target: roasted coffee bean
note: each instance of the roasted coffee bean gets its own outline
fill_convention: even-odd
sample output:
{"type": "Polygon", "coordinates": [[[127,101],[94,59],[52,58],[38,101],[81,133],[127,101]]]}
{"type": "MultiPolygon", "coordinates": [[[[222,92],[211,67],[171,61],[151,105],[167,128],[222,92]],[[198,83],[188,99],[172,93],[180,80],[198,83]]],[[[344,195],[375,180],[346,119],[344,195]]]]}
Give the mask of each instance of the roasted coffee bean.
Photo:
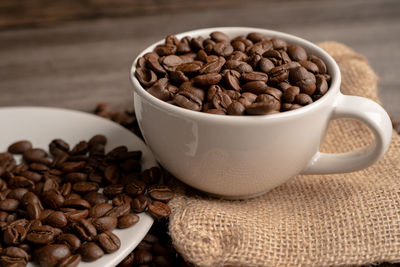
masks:
{"type": "Polygon", "coordinates": [[[56,211],[47,216],[47,218],[43,221],[47,224],[53,227],[58,228],[62,228],[66,226],[68,222],[66,217],[64,213],[59,211],[56,211]]]}
{"type": "Polygon", "coordinates": [[[120,194],[118,195],[112,199],[112,201],[113,205],[118,206],[126,203],[130,204],[132,200],[133,199],[129,196],[125,194],[120,194]]]}
{"type": "Polygon", "coordinates": [[[136,224],[139,220],[139,216],[138,216],[135,214],[127,214],[118,218],[118,228],[122,229],[127,228],[136,224]]]}
{"type": "Polygon", "coordinates": [[[74,184],[73,183],[72,190],[79,194],[86,194],[93,191],[96,192],[98,191],[99,187],[100,186],[96,183],[92,182],[88,182],[84,181],[86,182],[78,182],[74,184]]]}
{"type": "Polygon", "coordinates": [[[87,153],[88,151],[88,143],[85,141],[81,141],[77,144],[76,144],[70,152],[70,155],[74,156],[77,155],[82,155],[87,153]]]}
{"type": "Polygon", "coordinates": [[[146,188],[146,184],[142,181],[137,179],[126,185],[124,189],[126,194],[136,196],[140,194],[144,193],[144,192],[146,188]]]}
{"type": "Polygon", "coordinates": [[[318,73],[321,74],[326,74],[327,70],[327,68],[324,62],[325,61],[322,61],[319,57],[312,55],[310,55],[309,58],[309,60],[315,64],[318,68],[318,73]]]}
{"type": "Polygon", "coordinates": [[[141,194],[137,196],[131,201],[131,207],[133,211],[138,213],[143,212],[146,210],[148,204],[148,200],[147,197],[142,194],[141,194]]]}
{"type": "Polygon", "coordinates": [[[112,253],[116,251],[120,248],[121,244],[121,242],[119,238],[114,234],[110,231],[106,231],[100,234],[96,237],[97,241],[106,253],[112,253]]]}
{"type": "Polygon", "coordinates": [[[72,227],[77,235],[78,236],[83,240],[88,241],[92,241],[97,234],[97,231],[95,226],[89,220],[85,219],[81,219],[77,221],[72,227]]]}
{"type": "Polygon", "coordinates": [[[242,88],[245,91],[250,92],[257,95],[258,94],[260,94],[265,93],[268,87],[268,86],[265,82],[261,81],[250,81],[252,82],[248,82],[243,85],[242,88]]]}
{"type": "Polygon", "coordinates": [[[140,67],[136,69],[135,74],[136,77],[143,86],[148,87],[152,86],[157,80],[157,76],[152,70],[145,68],[140,68],[140,67]]]}
{"type": "Polygon", "coordinates": [[[78,172],[84,169],[85,165],[86,167],[86,162],[82,161],[73,161],[69,162],[66,162],[61,165],[61,169],[62,171],[67,173],[78,172]]]}
{"type": "Polygon", "coordinates": [[[287,48],[287,52],[291,59],[295,61],[300,61],[307,60],[307,54],[305,50],[301,46],[297,45],[289,45],[287,48]]]}
{"type": "Polygon", "coordinates": [[[62,195],[57,193],[53,191],[50,191],[45,193],[42,199],[42,202],[44,206],[51,209],[55,209],[55,210],[61,207],[64,203],[65,199],[62,195]]]}
{"type": "Polygon", "coordinates": [[[108,183],[113,184],[117,184],[120,178],[120,171],[118,165],[113,164],[113,165],[108,165],[104,171],[104,177],[108,183]]]}
{"type": "Polygon", "coordinates": [[[153,201],[152,203],[148,204],[148,210],[151,215],[157,219],[167,218],[170,214],[171,213],[171,209],[165,203],[158,201],[153,201]]]}
{"type": "Polygon", "coordinates": [[[29,255],[22,249],[14,246],[10,246],[1,250],[0,261],[0,266],[4,267],[7,266],[14,267],[26,266],[29,260],[29,255]]]}
{"type": "Polygon", "coordinates": [[[82,245],[79,251],[79,252],[82,257],[82,260],[86,262],[91,262],[96,260],[104,256],[104,252],[96,243],[92,242],[87,242],[83,244],[82,245]]]}
{"type": "Polygon", "coordinates": [[[92,220],[92,222],[98,232],[103,232],[109,230],[113,230],[117,227],[118,221],[119,220],[115,217],[111,216],[103,216],[105,217],[96,218],[92,220]]]}
{"type": "Polygon", "coordinates": [[[128,203],[124,203],[124,204],[117,206],[114,207],[109,211],[105,214],[105,216],[118,217],[122,216],[129,213],[130,209],[130,204],[128,203]]]}
{"type": "Polygon", "coordinates": [[[156,184],[148,187],[147,192],[150,197],[154,200],[165,202],[167,202],[173,198],[174,194],[173,192],[168,186],[160,184],[156,184]]]}
{"type": "Polygon", "coordinates": [[[35,253],[36,257],[35,257],[37,262],[43,267],[53,267],[57,266],[58,263],[71,256],[71,252],[67,246],[63,244],[48,244],[38,249],[35,253]]]}
{"type": "Polygon", "coordinates": [[[295,103],[297,104],[304,105],[302,106],[310,104],[313,102],[312,98],[308,95],[303,93],[299,93],[301,94],[296,95],[295,99],[295,103]]]}
{"type": "Polygon", "coordinates": [[[134,259],[134,262],[138,265],[148,264],[152,262],[153,258],[152,254],[148,251],[146,250],[140,249],[136,251],[134,259]]]}
{"type": "Polygon", "coordinates": [[[289,79],[291,83],[299,87],[302,93],[304,93],[310,95],[310,96],[315,92],[316,88],[316,80],[314,75],[306,70],[304,67],[296,67],[298,68],[291,69],[289,73],[289,79]]]}
{"type": "Polygon", "coordinates": [[[283,94],[282,96],[282,100],[286,103],[292,103],[295,99],[295,98],[300,92],[300,88],[296,86],[292,86],[287,89],[286,90],[283,94]]]}
{"type": "Polygon", "coordinates": [[[109,185],[103,188],[103,194],[109,197],[112,197],[117,195],[123,193],[124,190],[124,186],[120,184],[116,184],[112,185],[109,185]]]}
{"type": "Polygon", "coordinates": [[[7,198],[14,199],[19,200],[17,201],[22,201],[23,198],[25,194],[29,192],[26,188],[14,188],[16,189],[12,189],[7,195],[7,198]]]}
{"type": "Polygon", "coordinates": [[[85,210],[77,210],[66,212],[65,211],[65,215],[67,218],[68,222],[75,222],[81,219],[87,218],[89,214],[89,210],[87,209],[83,209],[85,210]]]}
{"type": "Polygon", "coordinates": [[[8,199],[1,200],[0,203],[0,210],[5,211],[16,211],[20,203],[19,201],[15,199],[11,199],[7,198],[8,199]]]}
{"type": "Polygon", "coordinates": [[[80,172],[71,172],[69,173],[68,173],[63,176],[64,180],[68,182],[73,183],[83,182],[87,180],[88,176],[86,173],[80,172]]]}
{"type": "Polygon", "coordinates": [[[64,244],[68,246],[71,251],[75,251],[79,249],[81,245],[81,241],[76,235],[69,233],[65,233],[60,235],[57,237],[57,243],[64,244]]]}
{"type": "Polygon", "coordinates": [[[245,107],[238,101],[234,101],[228,106],[227,110],[227,114],[232,115],[243,115],[245,112],[245,107]]]}
{"type": "Polygon", "coordinates": [[[8,147],[8,152],[15,154],[21,154],[28,150],[32,148],[32,144],[30,141],[24,140],[20,140],[22,141],[18,141],[12,144],[8,147]]]}
{"type": "Polygon", "coordinates": [[[70,256],[65,258],[58,262],[57,267],[77,267],[81,261],[81,259],[82,259],[80,254],[76,254],[74,255],[70,255],[70,256]]]}
{"type": "Polygon", "coordinates": [[[95,206],[97,204],[106,203],[108,200],[108,198],[102,194],[97,192],[92,192],[94,191],[90,192],[84,196],[84,199],[89,202],[91,206],[95,206]]]}
{"type": "Polygon", "coordinates": [[[39,219],[41,218],[41,214],[42,210],[39,204],[28,204],[26,207],[27,217],[31,220],[39,219]]]}
{"type": "Polygon", "coordinates": [[[39,173],[26,170],[26,171],[21,172],[20,175],[36,183],[40,181],[42,179],[42,175],[39,174],[39,173]]]}
{"type": "Polygon", "coordinates": [[[93,206],[89,211],[89,216],[93,218],[96,218],[104,216],[107,212],[111,210],[113,207],[111,204],[107,203],[101,203],[93,206]]]}
{"type": "Polygon", "coordinates": [[[324,77],[321,75],[316,75],[316,89],[315,94],[320,95],[324,95],[328,90],[328,84],[324,77]]]}
{"type": "Polygon", "coordinates": [[[27,240],[32,243],[37,244],[47,244],[51,243],[54,239],[55,235],[55,230],[53,227],[45,225],[41,225],[43,226],[37,226],[31,227],[28,234],[27,235],[27,240]]]}
{"type": "Polygon", "coordinates": [[[12,246],[21,244],[25,239],[27,235],[27,231],[25,227],[25,226],[16,224],[18,225],[13,225],[9,226],[4,230],[3,235],[3,242],[7,245],[12,246]]]}
{"type": "Polygon", "coordinates": [[[33,148],[29,149],[24,152],[23,153],[23,158],[25,161],[29,163],[32,162],[42,163],[46,165],[49,165],[50,162],[47,158],[46,160],[47,155],[46,151],[42,149],[36,148],[33,148]]]}
{"type": "Polygon", "coordinates": [[[78,199],[68,199],[64,201],[63,206],[66,207],[78,209],[89,209],[91,206],[89,202],[84,199],[80,198],[78,199]]]}
{"type": "Polygon", "coordinates": [[[270,99],[269,101],[259,102],[254,103],[246,107],[246,112],[252,115],[263,115],[275,113],[279,111],[280,109],[280,102],[275,99],[270,99]]]}
{"type": "Polygon", "coordinates": [[[319,70],[318,66],[314,63],[310,61],[304,60],[303,61],[299,61],[299,64],[305,68],[310,72],[311,72],[315,74],[319,72],[319,70]]]}

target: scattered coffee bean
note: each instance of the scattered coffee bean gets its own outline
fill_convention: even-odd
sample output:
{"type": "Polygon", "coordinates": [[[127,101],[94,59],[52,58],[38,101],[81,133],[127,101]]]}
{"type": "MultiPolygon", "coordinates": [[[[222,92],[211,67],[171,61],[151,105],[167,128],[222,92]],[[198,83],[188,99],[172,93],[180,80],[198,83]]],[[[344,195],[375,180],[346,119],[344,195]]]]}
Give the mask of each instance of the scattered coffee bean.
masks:
{"type": "Polygon", "coordinates": [[[165,40],[165,44],[157,46],[154,52],[148,53],[138,59],[135,75],[138,80],[149,93],[162,100],[190,110],[223,115],[262,115],[293,110],[316,101],[326,93],[329,87],[330,76],[327,72],[327,68],[323,60],[314,55],[308,55],[305,49],[298,45],[289,43],[279,38],[271,38],[259,33],[249,33],[247,37],[241,36],[231,39],[223,32],[211,32],[210,38],[194,37],[185,37],[180,40],[171,34],[165,40]],[[257,95],[268,94],[273,90],[278,103],[260,98],[255,104],[244,96],[245,92],[257,95]],[[286,90],[292,87],[300,88],[300,92],[296,94],[293,90],[285,94],[286,90]],[[295,97],[300,93],[308,95],[308,97],[301,96],[295,97]]]}
{"type": "MultiPolygon", "coordinates": [[[[77,266],[81,260],[86,261],[96,260],[104,254],[118,250],[121,245],[119,238],[110,231],[116,228],[127,228],[137,223],[140,217],[132,212],[144,211],[147,207],[150,198],[167,202],[173,194],[168,187],[156,184],[161,180],[163,173],[160,168],[155,167],[142,171],[140,161],[143,154],[139,151],[128,151],[127,146],[119,146],[106,154],[104,150],[107,139],[104,135],[95,135],[87,142],[82,140],[70,150],[70,145],[61,139],[54,139],[49,146],[49,154],[41,148],[33,148],[28,140],[19,141],[9,146],[8,150],[15,154],[23,154],[23,162],[18,165],[10,152],[0,153],[0,225],[2,229],[0,243],[0,266],[26,266],[29,260],[34,260],[42,266],[77,266]],[[132,205],[132,195],[137,201],[132,205]]],[[[116,114],[110,117],[129,125],[135,121],[116,114]]],[[[158,218],[165,218],[166,212],[161,211],[155,200],[154,205],[158,218]]],[[[193,97],[202,97],[196,93],[195,85],[188,85],[187,90],[194,90],[193,97]]],[[[162,206],[161,209],[168,210],[168,206],[162,206]]],[[[171,67],[173,62],[166,60],[171,67]]],[[[187,49],[182,45],[181,50],[187,49]]]]}

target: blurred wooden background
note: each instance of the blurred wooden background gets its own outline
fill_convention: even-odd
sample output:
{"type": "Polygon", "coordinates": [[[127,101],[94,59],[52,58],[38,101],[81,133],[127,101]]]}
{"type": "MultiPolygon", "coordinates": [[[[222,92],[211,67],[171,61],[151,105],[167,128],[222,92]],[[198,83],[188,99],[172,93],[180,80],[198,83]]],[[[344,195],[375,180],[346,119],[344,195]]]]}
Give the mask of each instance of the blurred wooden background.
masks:
{"type": "Polygon", "coordinates": [[[380,77],[379,85],[381,97],[386,108],[392,115],[400,117],[400,0],[394,0],[200,0],[9,0],[0,0],[0,106],[21,105],[33,105],[56,106],[90,111],[98,102],[107,102],[116,107],[121,108],[132,106],[132,95],[128,75],[131,62],[142,49],[170,33],[176,33],[197,28],[223,26],[245,26],[267,28],[291,33],[316,42],[331,40],[342,42],[368,58],[371,64],[380,77]]]}

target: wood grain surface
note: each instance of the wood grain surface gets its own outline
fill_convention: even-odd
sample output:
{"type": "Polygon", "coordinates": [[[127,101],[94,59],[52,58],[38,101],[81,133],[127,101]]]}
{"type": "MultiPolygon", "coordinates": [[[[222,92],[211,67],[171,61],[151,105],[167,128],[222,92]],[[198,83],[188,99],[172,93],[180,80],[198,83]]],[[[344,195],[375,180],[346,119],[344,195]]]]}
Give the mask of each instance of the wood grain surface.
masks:
{"type": "MultiPolygon", "coordinates": [[[[11,29],[0,31],[0,106],[23,105],[32,105],[55,106],[89,111],[99,102],[106,102],[117,108],[124,108],[132,106],[132,93],[128,75],[130,64],[137,54],[147,46],[171,33],[176,33],[197,28],[221,26],[249,26],[273,29],[295,34],[315,42],[330,40],[343,42],[368,58],[372,66],[380,76],[379,86],[384,105],[393,116],[400,117],[400,81],[399,77],[400,61],[400,0],[347,0],[299,1],[248,1],[229,5],[230,1],[221,1],[216,4],[209,4],[213,1],[187,1],[198,4],[191,8],[185,1],[173,1],[175,7],[160,11],[160,7],[167,6],[166,1],[150,1],[153,11],[127,18],[107,18],[59,23],[51,26],[11,29]]],[[[14,1],[0,1],[3,12],[5,3],[14,1]]],[[[108,1],[95,0],[87,2],[105,3],[108,1]]],[[[37,0],[31,0],[32,6],[37,0]]],[[[7,17],[2,14],[1,20],[7,17]]],[[[11,13],[6,13],[9,18],[11,13]]]]}

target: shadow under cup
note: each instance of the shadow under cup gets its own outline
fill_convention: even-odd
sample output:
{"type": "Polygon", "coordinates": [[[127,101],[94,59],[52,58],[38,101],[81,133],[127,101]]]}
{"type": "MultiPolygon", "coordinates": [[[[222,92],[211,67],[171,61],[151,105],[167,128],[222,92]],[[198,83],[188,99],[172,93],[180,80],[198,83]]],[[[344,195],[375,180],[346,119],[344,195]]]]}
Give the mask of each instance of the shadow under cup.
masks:
{"type": "Polygon", "coordinates": [[[214,28],[191,31],[176,35],[179,39],[185,36],[199,36],[208,37],[211,32],[220,31],[228,34],[231,38],[253,32],[259,32],[271,37],[281,38],[291,44],[301,45],[309,53],[320,57],[325,63],[332,78],[329,90],[323,97],[311,104],[296,110],[261,116],[224,116],[192,111],[169,104],[154,97],[145,91],[134,75],[137,59],[147,52],[151,52],[162,40],[144,50],[135,60],[131,69],[130,75],[134,90],[134,102],[137,119],[146,142],[161,165],[183,182],[197,189],[226,198],[247,198],[262,194],[285,182],[292,177],[300,173],[318,161],[319,147],[325,135],[329,122],[334,116],[335,109],[343,96],[339,91],[341,78],[339,68],[333,59],[319,47],[303,39],[284,33],[254,28],[231,27],[233,28],[214,28]]]}

